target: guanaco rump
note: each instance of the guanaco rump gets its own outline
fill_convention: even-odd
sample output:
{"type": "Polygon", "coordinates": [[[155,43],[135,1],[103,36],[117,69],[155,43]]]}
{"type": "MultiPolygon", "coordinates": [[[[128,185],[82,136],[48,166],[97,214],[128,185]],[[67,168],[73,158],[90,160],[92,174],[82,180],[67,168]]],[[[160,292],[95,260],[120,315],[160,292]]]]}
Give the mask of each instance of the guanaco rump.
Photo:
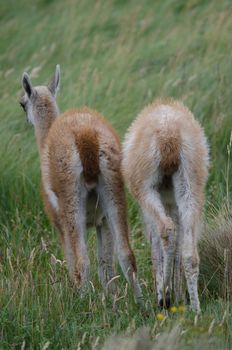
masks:
{"type": "Polygon", "coordinates": [[[112,127],[96,112],[87,108],[69,110],[60,115],[56,100],[56,94],[59,87],[60,77],[60,68],[57,64],[55,73],[48,86],[33,86],[27,73],[23,73],[22,82],[24,93],[20,103],[27,115],[28,121],[34,125],[41,165],[43,196],[45,207],[49,217],[61,235],[61,239],[70,276],[76,287],[83,292],[88,282],[88,276],[90,265],[86,244],[86,225],[94,225],[96,229],[98,250],[99,276],[102,284],[109,292],[114,293],[116,288],[113,255],[113,251],[116,251],[122,270],[133,290],[136,302],[142,304],[142,295],[136,272],[136,261],[129,242],[126,201],[122,176],[120,167],[121,159],[121,151],[119,139],[112,127]]]}
{"type": "Polygon", "coordinates": [[[122,171],[129,189],[140,205],[145,227],[146,235],[151,244],[152,263],[159,305],[163,307],[169,307],[174,293],[176,303],[180,302],[181,265],[184,269],[192,310],[200,313],[198,291],[199,258],[197,248],[197,244],[204,200],[204,189],[208,172],[208,147],[204,133],[200,125],[194,118],[193,114],[181,103],[177,101],[167,101],[159,99],[144,109],[130,127],[125,137],[123,148],[122,171]]]}

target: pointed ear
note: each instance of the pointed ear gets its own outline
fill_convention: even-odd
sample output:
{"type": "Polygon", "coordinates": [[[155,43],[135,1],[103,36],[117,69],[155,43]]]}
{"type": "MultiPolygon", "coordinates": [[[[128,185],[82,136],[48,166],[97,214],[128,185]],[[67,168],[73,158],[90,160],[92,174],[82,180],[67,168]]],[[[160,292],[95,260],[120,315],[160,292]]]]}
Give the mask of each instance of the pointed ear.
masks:
{"type": "Polygon", "coordinates": [[[30,80],[29,76],[25,71],[22,76],[22,86],[23,88],[27,94],[29,98],[32,96],[34,90],[30,80]]]}
{"type": "Polygon", "coordinates": [[[59,88],[60,82],[60,66],[58,65],[56,65],[56,69],[55,73],[50,82],[48,85],[48,87],[51,92],[55,97],[56,95],[56,94],[59,88]]]}

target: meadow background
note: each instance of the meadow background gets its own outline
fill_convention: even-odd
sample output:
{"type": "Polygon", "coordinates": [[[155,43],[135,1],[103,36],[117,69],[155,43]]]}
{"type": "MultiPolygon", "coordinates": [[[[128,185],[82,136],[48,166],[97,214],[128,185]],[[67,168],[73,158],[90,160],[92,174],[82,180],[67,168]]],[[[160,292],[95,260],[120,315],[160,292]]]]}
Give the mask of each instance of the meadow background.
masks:
{"type": "MultiPolygon", "coordinates": [[[[100,349],[108,335],[126,333],[130,339],[144,339],[138,348],[175,349],[232,348],[232,220],[231,204],[232,184],[232,137],[232,0],[171,0],[143,1],[115,0],[104,1],[78,0],[34,0],[1,0],[0,5],[0,232],[0,349],[100,349]],[[58,62],[61,66],[61,88],[57,98],[60,110],[86,105],[99,111],[109,120],[122,137],[126,129],[141,109],[158,96],[173,97],[182,100],[193,112],[204,128],[210,144],[211,162],[210,174],[207,186],[204,222],[200,246],[201,258],[200,297],[202,305],[202,316],[197,319],[190,311],[182,312],[178,309],[165,314],[163,320],[159,319],[152,277],[149,247],[143,236],[137,206],[128,195],[131,232],[131,241],[137,258],[139,274],[147,302],[152,306],[153,312],[148,318],[142,316],[119,270],[119,300],[114,301],[117,311],[112,307],[112,301],[105,296],[97,278],[95,237],[93,231],[89,231],[89,250],[92,263],[91,288],[81,300],[69,283],[57,233],[52,229],[44,213],[40,193],[40,169],[33,129],[26,122],[26,118],[18,103],[21,90],[21,75],[26,69],[35,85],[47,83],[58,62]],[[132,334],[142,327],[147,327],[143,336],[132,334]]],[[[124,348],[118,339],[107,345],[104,349],[124,348]]],[[[124,345],[129,350],[128,340],[122,339],[124,345]]]]}

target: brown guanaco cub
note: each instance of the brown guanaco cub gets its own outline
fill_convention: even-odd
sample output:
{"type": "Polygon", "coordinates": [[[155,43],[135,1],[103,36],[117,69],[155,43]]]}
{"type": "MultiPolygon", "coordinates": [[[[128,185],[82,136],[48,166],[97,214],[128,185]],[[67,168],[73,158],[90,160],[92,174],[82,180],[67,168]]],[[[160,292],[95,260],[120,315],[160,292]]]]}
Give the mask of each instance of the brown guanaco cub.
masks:
{"type": "Polygon", "coordinates": [[[48,86],[33,86],[27,73],[23,73],[22,82],[24,93],[20,103],[27,115],[28,121],[34,125],[41,165],[43,197],[46,210],[51,220],[60,233],[66,260],[70,276],[75,285],[83,290],[88,280],[89,265],[90,265],[86,244],[86,227],[90,224],[96,227],[98,249],[99,275],[103,286],[111,292],[115,293],[115,274],[113,258],[113,251],[116,251],[123,273],[132,287],[136,302],[142,303],[142,295],[140,286],[137,278],[135,258],[129,242],[126,201],[123,181],[120,168],[121,158],[121,149],[119,139],[112,127],[96,112],[88,108],[70,110],[60,115],[56,100],[56,94],[59,87],[60,77],[60,68],[57,64],[55,73],[48,86]]]}

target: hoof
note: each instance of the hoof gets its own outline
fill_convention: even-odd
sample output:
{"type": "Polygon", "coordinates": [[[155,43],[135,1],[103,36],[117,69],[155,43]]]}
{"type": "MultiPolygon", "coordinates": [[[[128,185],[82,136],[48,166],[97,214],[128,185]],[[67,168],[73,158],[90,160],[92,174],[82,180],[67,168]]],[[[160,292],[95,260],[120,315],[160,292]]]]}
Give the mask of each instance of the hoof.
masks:
{"type": "Polygon", "coordinates": [[[168,294],[165,298],[164,300],[164,298],[160,299],[159,303],[159,307],[162,309],[169,309],[171,305],[171,299],[169,295],[168,294]]]}

